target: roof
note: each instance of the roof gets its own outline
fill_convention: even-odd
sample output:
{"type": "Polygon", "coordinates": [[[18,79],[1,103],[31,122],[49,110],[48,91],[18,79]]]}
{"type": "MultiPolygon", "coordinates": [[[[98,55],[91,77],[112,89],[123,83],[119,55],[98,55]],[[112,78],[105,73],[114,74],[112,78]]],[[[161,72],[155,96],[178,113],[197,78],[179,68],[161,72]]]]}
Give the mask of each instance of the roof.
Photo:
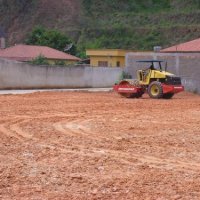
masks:
{"type": "Polygon", "coordinates": [[[141,63],[145,62],[146,63],[156,63],[157,61],[157,63],[161,62],[165,62],[162,60],[139,60],[135,62],[141,62],[141,63]]]}
{"type": "Polygon", "coordinates": [[[200,52],[200,38],[193,40],[188,42],[176,45],[165,49],[161,50],[161,52],[200,52]]]}
{"type": "Polygon", "coordinates": [[[4,30],[0,25],[0,38],[3,37],[7,36],[6,35],[4,30]]]}
{"type": "Polygon", "coordinates": [[[69,54],[65,53],[49,47],[43,46],[39,46],[25,45],[19,44],[5,49],[1,51],[0,52],[0,57],[14,60],[21,61],[30,61],[35,58],[41,55],[47,58],[47,59],[62,60],[78,61],[82,60],[78,58],[69,54]]]}

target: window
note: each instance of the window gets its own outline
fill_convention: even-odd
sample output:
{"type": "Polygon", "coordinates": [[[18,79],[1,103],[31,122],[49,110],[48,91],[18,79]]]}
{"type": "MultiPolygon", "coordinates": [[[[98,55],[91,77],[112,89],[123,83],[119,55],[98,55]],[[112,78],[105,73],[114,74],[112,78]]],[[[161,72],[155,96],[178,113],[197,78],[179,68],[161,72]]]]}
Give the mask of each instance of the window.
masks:
{"type": "Polygon", "coordinates": [[[106,61],[98,61],[98,66],[101,67],[108,67],[108,62],[106,61]]]}
{"type": "Polygon", "coordinates": [[[120,61],[117,61],[116,66],[119,67],[120,67],[120,61]]]}

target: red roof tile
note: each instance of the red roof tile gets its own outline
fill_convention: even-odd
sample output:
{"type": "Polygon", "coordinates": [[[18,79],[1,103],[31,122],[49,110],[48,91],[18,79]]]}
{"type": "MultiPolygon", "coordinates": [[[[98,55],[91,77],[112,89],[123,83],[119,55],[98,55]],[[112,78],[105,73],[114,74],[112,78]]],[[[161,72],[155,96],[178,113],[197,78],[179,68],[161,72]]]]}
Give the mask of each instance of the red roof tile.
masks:
{"type": "Polygon", "coordinates": [[[24,45],[19,44],[5,49],[0,51],[0,57],[14,60],[21,61],[30,61],[35,58],[41,55],[47,58],[48,59],[65,60],[76,61],[80,61],[80,59],[76,57],[71,55],[57,50],[49,47],[44,46],[40,46],[24,45]]]}
{"type": "Polygon", "coordinates": [[[193,40],[188,42],[176,45],[165,49],[161,50],[161,52],[200,52],[200,38],[193,40]]]}

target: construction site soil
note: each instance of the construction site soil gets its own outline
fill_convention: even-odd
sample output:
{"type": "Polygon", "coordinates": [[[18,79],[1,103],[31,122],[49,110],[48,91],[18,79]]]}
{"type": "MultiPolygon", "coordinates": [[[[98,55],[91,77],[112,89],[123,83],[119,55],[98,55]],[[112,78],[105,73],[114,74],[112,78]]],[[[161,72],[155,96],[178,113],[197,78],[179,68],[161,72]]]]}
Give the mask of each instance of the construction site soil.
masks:
{"type": "Polygon", "coordinates": [[[178,94],[171,100],[154,100],[146,96],[140,99],[129,99],[123,98],[112,92],[91,93],[87,92],[39,92],[34,94],[14,95],[0,95],[0,199],[7,200],[17,199],[22,200],[68,199],[73,200],[99,199],[164,200],[172,199],[195,200],[200,200],[200,96],[186,92],[178,94]]]}

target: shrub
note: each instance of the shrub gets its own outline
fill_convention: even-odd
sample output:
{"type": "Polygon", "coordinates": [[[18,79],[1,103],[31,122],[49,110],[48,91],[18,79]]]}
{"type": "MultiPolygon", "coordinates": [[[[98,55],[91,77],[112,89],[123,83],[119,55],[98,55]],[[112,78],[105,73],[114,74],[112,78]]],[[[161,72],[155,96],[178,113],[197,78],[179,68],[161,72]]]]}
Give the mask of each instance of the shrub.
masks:
{"type": "Polygon", "coordinates": [[[62,60],[57,60],[59,61],[55,61],[55,65],[64,66],[65,64],[66,63],[62,60]]]}
{"type": "Polygon", "coordinates": [[[133,77],[127,72],[123,71],[120,76],[119,79],[120,80],[127,79],[131,79],[133,77]]]}
{"type": "Polygon", "coordinates": [[[31,64],[38,65],[49,65],[49,63],[47,59],[42,55],[37,56],[39,57],[34,58],[31,62],[31,64]]]}

